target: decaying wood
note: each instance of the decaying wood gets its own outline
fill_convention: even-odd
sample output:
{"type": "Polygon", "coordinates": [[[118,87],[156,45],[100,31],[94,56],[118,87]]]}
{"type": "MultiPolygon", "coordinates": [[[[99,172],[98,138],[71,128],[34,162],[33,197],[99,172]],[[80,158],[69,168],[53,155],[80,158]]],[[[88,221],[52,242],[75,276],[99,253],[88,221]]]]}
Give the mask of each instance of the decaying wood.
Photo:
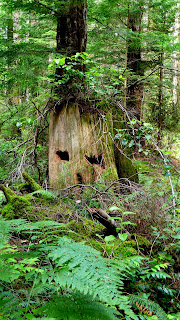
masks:
{"type": "Polygon", "coordinates": [[[117,235],[116,227],[117,228],[119,227],[114,219],[109,219],[111,218],[103,209],[99,208],[91,208],[87,207],[88,212],[95,218],[110,231],[114,234],[117,235]]]}

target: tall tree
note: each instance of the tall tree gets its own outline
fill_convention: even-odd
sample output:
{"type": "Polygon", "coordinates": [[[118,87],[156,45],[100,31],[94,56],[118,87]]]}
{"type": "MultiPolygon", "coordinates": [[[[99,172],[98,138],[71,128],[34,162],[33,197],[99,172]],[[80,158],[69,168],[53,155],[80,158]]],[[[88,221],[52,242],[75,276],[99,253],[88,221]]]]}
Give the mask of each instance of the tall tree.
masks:
{"type": "MultiPolygon", "coordinates": [[[[112,180],[120,177],[131,177],[136,180],[136,173],[131,163],[128,159],[122,161],[123,156],[119,153],[114,151],[114,144],[112,135],[103,135],[104,127],[106,131],[112,130],[112,116],[110,111],[109,116],[109,120],[106,119],[104,114],[101,113],[84,99],[81,92],[74,90],[74,85],[77,90],[77,80],[80,84],[82,79],[72,79],[66,83],[65,88],[62,84],[61,80],[64,75],[65,68],[60,67],[56,69],[56,78],[59,85],[57,85],[55,91],[60,99],[58,103],[55,103],[55,107],[50,116],[49,147],[49,173],[51,185],[62,185],[62,179],[65,184],[78,183],[91,183],[101,177],[105,171],[109,173],[108,179],[112,180]],[[62,89],[65,93],[62,102],[62,89]],[[121,162],[121,165],[116,166],[116,162],[121,162]],[[121,167],[121,170],[117,169],[121,167]]],[[[86,51],[87,31],[87,6],[86,1],[76,1],[63,8],[63,11],[57,20],[57,52],[68,55],[64,63],[70,67],[75,61],[74,55],[86,51]]],[[[84,71],[83,65],[79,64],[74,67],[80,71],[84,71]]]]}
{"type": "Polygon", "coordinates": [[[126,92],[126,105],[131,117],[140,120],[142,115],[143,86],[143,82],[140,82],[140,77],[142,77],[144,73],[142,62],[142,56],[141,58],[142,53],[141,44],[141,25],[143,13],[143,1],[132,1],[128,6],[127,30],[128,31],[127,36],[127,45],[126,62],[126,66],[132,76],[128,76],[126,84],[127,87],[126,92]]]}
{"type": "MultiPolygon", "coordinates": [[[[175,51],[173,53],[173,73],[174,71],[173,80],[173,99],[174,107],[176,108],[178,107],[179,99],[179,93],[178,89],[179,83],[178,66],[179,66],[178,52],[175,47],[175,51]]],[[[174,40],[175,46],[179,41],[179,27],[180,29],[179,15],[180,3],[177,2],[176,9],[177,7],[176,15],[175,13],[174,31],[173,36],[174,34],[174,40]]]]}

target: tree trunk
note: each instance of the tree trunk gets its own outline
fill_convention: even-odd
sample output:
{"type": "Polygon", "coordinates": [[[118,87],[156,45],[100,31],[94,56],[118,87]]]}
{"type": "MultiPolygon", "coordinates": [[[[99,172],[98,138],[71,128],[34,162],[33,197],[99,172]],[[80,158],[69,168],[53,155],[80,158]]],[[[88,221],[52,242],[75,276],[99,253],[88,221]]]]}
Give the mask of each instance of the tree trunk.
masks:
{"type": "Polygon", "coordinates": [[[126,99],[126,105],[129,112],[131,118],[135,118],[140,121],[142,112],[143,88],[143,84],[138,82],[139,80],[139,76],[143,76],[143,72],[141,56],[141,52],[140,33],[141,29],[142,11],[139,7],[131,11],[129,7],[128,14],[128,29],[130,32],[130,37],[127,41],[126,57],[127,69],[131,71],[131,76],[129,76],[127,80],[126,99]]]}
{"type": "MultiPolygon", "coordinates": [[[[174,108],[175,110],[178,108],[179,98],[178,90],[179,80],[178,70],[179,64],[179,55],[177,51],[176,50],[173,54],[173,73],[174,71],[173,78],[173,98],[174,108]]],[[[179,33],[179,29],[180,25],[179,20],[179,15],[180,3],[177,3],[177,9],[175,17],[174,30],[174,34],[173,34],[175,39],[174,42],[176,44],[178,43],[179,33]]]]}
{"type": "MultiPolygon", "coordinates": [[[[50,185],[62,188],[74,184],[89,184],[103,177],[109,181],[113,181],[118,179],[118,171],[116,165],[118,155],[115,162],[115,157],[113,135],[113,124],[111,112],[105,115],[99,113],[84,101],[80,104],[77,91],[72,90],[73,84],[72,82],[65,85],[57,85],[55,90],[58,97],[63,98],[63,102],[54,102],[54,107],[50,115],[49,138],[49,173],[50,185]]],[[[86,1],[76,1],[76,5],[64,7],[63,15],[59,16],[57,20],[57,52],[65,55],[68,57],[74,55],[78,52],[85,52],[87,39],[87,29],[86,20],[87,8],[86,1]]],[[[57,67],[56,74],[56,80],[62,77],[63,70],[57,67]]],[[[80,70],[84,71],[84,65],[75,66],[80,70]]]]}
{"type": "MultiPolygon", "coordinates": [[[[86,1],[79,1],[79,5],[76,0],[75,3],[74,5],[70,4],[66,7],[64,7],[63,14],[58,17],[57,22],[57,34],[56,38],[57,42],[57,52],[70,56],[74,55],[78,52],[86,52],[87,36],[87,5],[86,1]]],[[[67,3],[71,1],[67,0],[67,3]]]]}
{"type": "Polygon", "coordinates": [[[160,145],[161,136],[161,132],[163,119],[163,64],[164,58],[164,54],[163,50],[160,54],[160,63],[159,80],[159,84],[158,101],[158,113],[157,117],[158,117],[157,121],[158,125],[158,135],[157,140],[160,145]]]}

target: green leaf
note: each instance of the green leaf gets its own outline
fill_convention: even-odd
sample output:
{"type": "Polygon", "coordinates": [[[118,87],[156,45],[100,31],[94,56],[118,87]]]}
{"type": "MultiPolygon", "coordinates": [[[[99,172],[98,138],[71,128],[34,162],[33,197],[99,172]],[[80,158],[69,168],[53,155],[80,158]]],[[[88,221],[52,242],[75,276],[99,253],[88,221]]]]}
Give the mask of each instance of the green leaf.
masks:
{"type": "Polygon", "coordinates": [[[129,144],[129,147],[131,147],[135,144],[134,141],[135,140],[131,140],[129,144]]]}
{"type": "Polygon", "coordinates": [[[108,236],[107,236],[104,238],[105,242],[115,241],[113,240],[117,239],[112,235],[108,236]]]}
{"type": "Polygon", "coordinates": [[[180,239],[180,233],[176,235],[172,235],[172,238],[176,239],[180,239]]]}
{"type": "Polygon", "coordinates": [[[60,59],[56,59],[55,61],[58,66],[64,66],[66,63],[66,58],[64,57],[60,59]]]}
{"type": "Polygon", "coordinates": [[[123,138],[121,141],[121,142],[123,145],[127,145],[128,143],[127,139],[123,138]]]}
{"type": "Polygon", "coordinates": [[[126,233],[120,234],[119,232],[118,236],[121,241],[126,241],[128,237],[128,233],[126,233]]]}
{"type": "Polygon", "coordinates": [[[121,209],[116,206],[113,206],[109,208],[109,211],[116,211],[117,210],[122,212],[122,209],[121,209]]]}

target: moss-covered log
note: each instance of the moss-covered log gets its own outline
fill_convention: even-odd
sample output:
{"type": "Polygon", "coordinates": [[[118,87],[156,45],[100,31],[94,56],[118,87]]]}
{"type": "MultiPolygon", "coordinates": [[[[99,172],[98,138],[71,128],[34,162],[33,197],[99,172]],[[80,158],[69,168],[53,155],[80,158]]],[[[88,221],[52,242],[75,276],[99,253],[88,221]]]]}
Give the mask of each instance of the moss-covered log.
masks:
{"type": "Polygon", "coordinates": [[[25,181],[25,183],[22,183],[18,185],[18,190],[23,193],[25,192],[29,193],[37,191],[42,189],[40,185],[30,176],[25,172],[22,173],[22,174],[25,181]]]}

